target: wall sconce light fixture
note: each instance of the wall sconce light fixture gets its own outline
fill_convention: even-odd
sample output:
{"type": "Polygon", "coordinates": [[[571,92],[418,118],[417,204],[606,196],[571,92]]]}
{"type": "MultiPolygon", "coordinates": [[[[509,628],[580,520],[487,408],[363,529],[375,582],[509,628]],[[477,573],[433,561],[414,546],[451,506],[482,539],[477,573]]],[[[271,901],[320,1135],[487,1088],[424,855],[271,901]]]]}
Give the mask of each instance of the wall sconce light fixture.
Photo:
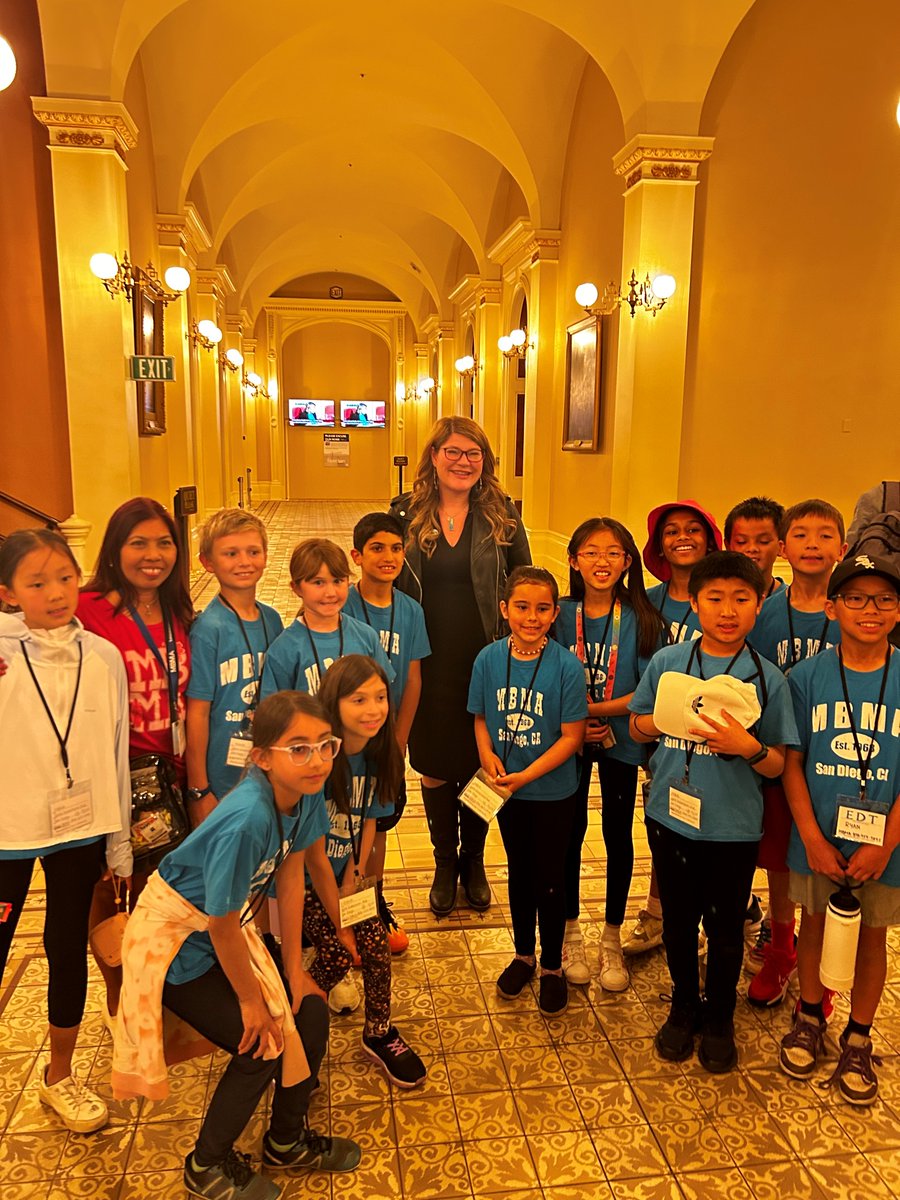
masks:
{"type": "Polygon", "coordinates": [[[262,377],[257,373],[252,371],[245,373],[242,377],[242,386],[247,390],[250,395],[255,396],[262,393],[262,377]]]}
{"type": "Polygon", "coordinates": [[[527,328],[512,329],[508,335],[501,336],[498,340],[498,347],[506,358],[524,358],[532,344],[528,339],[527,328]]]}
{"type": "Polygon", "coordinates": [[[223,335],[222,331],[213,321],[208,320],[194,321],[192,326],[191,339],[194,344],[206,350],[211,351],[221,342],[223,335]]]}
{"type": "Polygon", "coordinates": [[[164,274],[165,288],[155,267],[149,261],[145,268],[135,268],[125,251],[121,262],[112,254],[102,252],[93,255],[90,260],[90,270],[102,283],[111,296],[122,293],[131,301],[138,277],[145,278],[164,306],[177,299],[190,286],[191,276],[185,268],[177,266],[168,268],[164,274]]]}
{"type": "Polygon", "coordinates": [[[395,393],[398,403],[409,403],[419,401],[427,401],[437,389],[436,381],[432,377],[428,376],[419,381],[416,385],[405,388],[403,383],[398,381],[395,389],[395,393]]]}
{"type": "Polygon", "coordinates": [[[455,368],[460,375],[464,377],[471,377],[475,375],[479,368],[478,360],[472,355],[466,355],[459,358],[455,361],[455,368]]]}
{"type": "Polygon", "coordinates": [[[624,286],[629,290],[625,294],[613,281],[607,284],[601,297],[594,283],[583,283],[576,288],[575,299],[590,316],[610,315],[619,305],[629,305],[632,320],[638,307],[655,316],[676,291],[676,282],[673,276],[666,274],[659,274],[651,281],[648,273],[643,281],[638,282],[634,268],[630,279],[624,286]]]}
{"type": "Polygon", "coordinates": [[[224,354],[219,356],[220,365],[232,372],[237,372],[243,366],[244,360],[243,355],[235,348],[230,348],[224,354]]]}
{"type": "Polygon", "coordinates": [[[17,67],[15,54],[9,42],[4,37],[0,37],[0,91],[7,89],[15,78],[17,67]]]}

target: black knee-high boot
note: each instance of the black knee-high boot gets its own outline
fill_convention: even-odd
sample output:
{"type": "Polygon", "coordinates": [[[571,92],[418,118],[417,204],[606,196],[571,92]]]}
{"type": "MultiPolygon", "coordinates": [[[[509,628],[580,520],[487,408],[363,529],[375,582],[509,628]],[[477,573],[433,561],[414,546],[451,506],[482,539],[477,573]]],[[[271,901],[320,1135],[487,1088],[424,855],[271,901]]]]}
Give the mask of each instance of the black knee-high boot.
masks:
{"type": "Polygon", "coordinates": [[[486,822],[463,804],[460,804],[460,845],[459,874],[469,906],[478,911],[484,911],[491,905],[491,892],[484,869],[484,848],[488,827],[486,822]]]}
{"type": "Polygon", "coordinates": [[[446,915],[455,907],[458,869],[458,814],[457,785],[451,782],[435,787],[422,786],[422,796],[432,843],[435,863],[435,874],[429,897],[430,908],[438,916],[446,915]]]}

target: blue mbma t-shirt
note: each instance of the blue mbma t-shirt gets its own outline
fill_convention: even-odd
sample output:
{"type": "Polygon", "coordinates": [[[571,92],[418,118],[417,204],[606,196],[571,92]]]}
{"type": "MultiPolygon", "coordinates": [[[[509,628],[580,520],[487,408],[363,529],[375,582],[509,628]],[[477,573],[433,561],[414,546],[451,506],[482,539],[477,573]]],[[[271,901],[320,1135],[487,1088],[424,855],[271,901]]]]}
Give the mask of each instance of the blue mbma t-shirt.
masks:
{"type": "MultiPolygon", "coordinates": [[[[639,655],[637,621],[633,608],[623,602],[616,668],[611,698],[615,699],[632,693],[650,660],[639,655]]],[[[584,672],[588,693],[592,702],[603,701],[613,624],[605,616],[594,618],[584,616],[585,661],[584,672]]],[[[616,746],[603,752],[605,756],[635,765],[641,765],[646,759],[646,747],[633,741],[628,730],[628,714],[619,716],[613,715],[607,719],[616,740],[616,746]]],[[[554,632],[557,640],[576,655],[578,600],[567,597],[560,600],[560,609],[554,632]]],[[[664,644],[661,633],[660,647],[664,644]]]]}
{"type": "MultiPolygon", "coordinates": [[[[790,687],[801,749],[805,760],[805,776],[816,820],[824,836],[848,859],[860,844],[835,837],[834,825],[839,803],[855,804],[860,790],[860,767],[841,681],[837,651],[830,649],[798,665],[790,674],[790,687]]],[[[863,757],[867,755],[870,742],[875,739],[867,773],[866,800],[890,809],[900,792],[900,654],[895,650],[891,657],[882,707],[878,707],[883,667],[863,673],[845,668],[848,695],[863,757]]],[[[803,843],[795,825],[792,830],[787,863],[794,872],[811,874],[803,843]]],[[[900,850],[894,850],[879,882],[900,888],[900,850]]]]}
{"type": "Polygon", "coordinates": [[[394,810],[393,803],[383,804],[378,797],[377,781],[374,774],[374,766],[370,763],[368,775],[365,753],[361,752],[348,757],[352,779],[350,810],[349,815],[339,811],[329,794],[331,788],[326,788],[326,809],[329,822],[329,828],[326,839],[326,852],[338,883],[342,880],[352,850],[351,829],[352,822],[352,838],[359,844],[361,826],[363,819],[390,817],[394,810]]]}
{"type": "Polygon", "coordinates": [[[670,598],[668,590],[668,584],[663,582],[647,590],[648,597],[663,619],[669,632],[670,643],[677,643],[696,639],[702,635],[698,616],[691,607],[690,601],[681,601],[670,598]]]}
{"type": "Polygon", "coordinates": [[[186,695],[190,698],[210,702],[209,721],[209,739],[206,759],[208,780],[216,797],[220,799],[238,783],[243,769],[238,766],[228,766],[226,761],[231,737],[247,726],[247,718],[255,703],[266,652],[283,630],[282,618],[274,608],[258,603],[259,617],[254,621],[243,620],[244,637],[238,616],[216,597],[198,617],[190,629],[191,657],[191,674],[186,695]]]}
{"type": "Polygon", "coordinates": [[[370,656],[383,667],[390,682],[394,681],[394,671],[375,631],[351,617],[341,614],[340,629],[329,633],[310,631],[300,618],[296,619],[273,643],[266,657],[261,684],[261,698],[280,690],[299,690],[314,695],[318,692],[321,682],[320,675],[340,657],[351,654],[358,654],[370,656]]]}
{"type": "MultiPolygon", "coordinates": [[[[264,772],[253,766],[244,779],[183,842],[164,858],[158,870],[164,881],[193,905],[210,916],[223,916],[242,909],[266,885],[274,867],[286,854],[304,850],[329,832],[323,793],[302,797],[293,810],[280,816],[285,841],[280,842],[273,791],[264,772]]],[[[169,983],[180,984],[199,977],[211,968],[217,958],[208,932],[191,933],[172,962],[166,977],[169,983]]]]}
{"type": "Polygon", "coordinates": [[[395,709],[399,707],[407,681],[410,663],[428,657],[432,652],[427,634],[423,608],[413,598],[394,588],[392,592],[392,604],[384,607],[374,605],[364,600],[355,586],[350,588],[344,612],[376,632],[396,674],[391,688],[395,709]]]}
{"type": "MultiPolygon", "coordinates": [[[[522,771],[560,739],[562,724],[587,719],[587,704],[583,666],[575,656],[552,639],[547,643],[532,688],[528,691],[537,661],[512,659],[507,640],[492,642],[479,653],[473,666],[467,706],[470,713],[484,716],[496,756],[505,761],[507,774],[522,771]],[[509,665],[509,687],[507,691],[507,669],[509,665]]],[[[516,796],[529,800],[544,801],[563,799],[575,791],[578,775],[577,757],[573,754],[565,763],[515,792],[516,796]]]]}
{"type": "Polygon", "coordinates": [[[765,600],[750,635],[750,642],[760,653],[787,675],[799,663],[840,642],[840,627],[835,620],[827,620],[825,612],[801,612],[792,608],[788,614],[790,586],[779,589],[765,600]],[[791,623],[794,635],[793,646],[790,637],[791,623]],[[823,629],[825,637],[822,645],[823,629]]]}
{"type": "MultiPolygon", "coordinates": [[[[652,775],[646,815],[672,830],[694,841],[758,841],[762,834],[763,801],[761,776],[741,758],[726,760],[712,753],[705,743],[696,744],[690,767],[690,787],[702,792],[700,830],[669,814],[670,786],[683,787],[689,742],[663,734],[649,762],[652,775]]],[[[758,672],[751,653],[745,647],[729,673],[738,679],[753,682],[763,710],[755,731],[760,740],[770,745],[797,746],[798,740],[787,682],[771,663],[759,656],[767,693],[766,704],[758,672]]],[[[629,707],[636,714],[653,714],[661,674],[671,671],[687,673],[692,647],[690,642],[662,648],[652,659],[637,688],[629,707]]],[[[707,679],[723,673],[731,658],[702,655],[702,676],[696,652],[690,674],[707,679]]]]}

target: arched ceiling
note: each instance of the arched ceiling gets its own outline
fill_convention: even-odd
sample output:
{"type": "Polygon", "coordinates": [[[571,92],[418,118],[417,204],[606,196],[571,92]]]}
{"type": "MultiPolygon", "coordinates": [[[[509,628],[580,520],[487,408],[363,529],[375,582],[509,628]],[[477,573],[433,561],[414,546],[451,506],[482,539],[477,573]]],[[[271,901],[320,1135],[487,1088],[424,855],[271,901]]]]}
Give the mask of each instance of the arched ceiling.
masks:
{"type": "Polygon", "coordinates": [[[448,293],[463,272],[496,273],[485,252],[496,234],[498,196],[504,198],[506,218],[526,217],[537,227],[557,227],[571,118],[586,66],[592,58],[607,75],[619,106],[624,140],[636,132],[695,134],[709,81],[729,40],[753,0],[646,0],[639,6],[596,0],[452,0],[433,8],[406,0],[376,7],[358,0],[308,10],[294,0],[270,0],[253,8],[240,0],[39,0],[49,94],[123,100],[133,73],[139,71],[146,92],[159,212],[177,212],[191,199],[209,224],[216,260],[227,262],[238,285],[237,303],[254,314],[270,292],[301,274],[338,269],[370,277],[398,294],[418,326],[429,312],[445,312],[448,293]]]}

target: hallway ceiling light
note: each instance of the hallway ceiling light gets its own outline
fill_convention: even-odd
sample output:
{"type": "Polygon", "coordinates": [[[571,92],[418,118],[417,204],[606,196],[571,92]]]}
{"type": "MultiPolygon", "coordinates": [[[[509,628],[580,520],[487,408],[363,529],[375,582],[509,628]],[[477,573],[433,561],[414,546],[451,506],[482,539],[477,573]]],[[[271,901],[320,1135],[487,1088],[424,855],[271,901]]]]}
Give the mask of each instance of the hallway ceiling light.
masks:
{"type": "Polygon", "coordinates": [[[478,363],[476,358],[471,355],[466,355],[459,358],[455,361],[455,368],[460,375],[469,377],[474,376],[478,369],[478,363]]]}
{"type": "Polygon", "coordinates": [[[532,344],[528,339],[527,329],[516,328],[507,335],[501,336],[498,340],[498,347],[506,358],[524,358],[532,344]]]}
{"type": "Polygon", "coordinates": [[[7,89],[12,83],[15,77],[17,69],[16,57],[9,42],[4,37],[0,36],[0,91],[7,89]]]}
{"type": "Polygon", "coordinates": [[[190,274],[183,267],[171,267],[165,273],[165,282],[171,291],[165,289],[157,271],[150,261],[145,268],[134,267],[125,251],[121,262],[112,254],[101,252],[92,255],[89,263],[91,271],[102,283],[112,297],[123,292],[127,301],[131,301],[136,283],[140,279],[145,280],[148,287],[162,302],[164,306],[175,300],[190,286],[190,274]]]}
{"type": "Polygon", "coordinates": [[[230,348],[224,354],[220,356],[220,362],[222,366],[233,372],[237,371],[243,366],[244,360],[243,355],[235,348],[230,348]]]}
{"type": "Polygon", "coordinates": [[[191,337],[193,343],[206,350],[212,350],[222,340],[223,334],[220,328],[211,320],[205,319],[193,323],[191,337]]]}
{"type": "Polygon", "coordinates": [[[633,268],[629,281],[623,287],[629,289],[625,293],[611,281],[600,297],[596,286],[589,281],[580,285],[575,290],[575,300],[591,316],[609,315],[620,305],[628,305],[633,319],[638,308],[655,316],[675,292],[677,285],[674,277],[668,274],[659,274],[651,281],[648,273],[640,283],[633,268]]]}

